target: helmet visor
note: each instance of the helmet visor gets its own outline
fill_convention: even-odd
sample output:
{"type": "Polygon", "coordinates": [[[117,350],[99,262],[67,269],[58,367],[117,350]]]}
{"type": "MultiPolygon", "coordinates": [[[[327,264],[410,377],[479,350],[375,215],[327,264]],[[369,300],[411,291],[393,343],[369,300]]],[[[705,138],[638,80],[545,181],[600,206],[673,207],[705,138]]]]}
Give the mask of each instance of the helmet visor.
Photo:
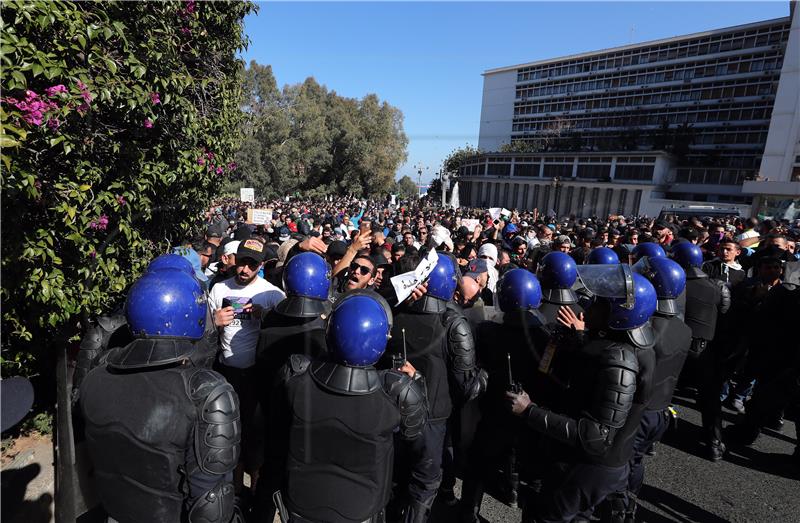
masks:
{"type": "Polygon", "coordinates": [[[581,265],[577,266],[578,277],[585,288],[594,295],[599,297],[620,299],[625,301],[621,306],[627,309],[632,309],[635,303],[633,278],[630,266],[625,264],[615,265],[581,265]]]}

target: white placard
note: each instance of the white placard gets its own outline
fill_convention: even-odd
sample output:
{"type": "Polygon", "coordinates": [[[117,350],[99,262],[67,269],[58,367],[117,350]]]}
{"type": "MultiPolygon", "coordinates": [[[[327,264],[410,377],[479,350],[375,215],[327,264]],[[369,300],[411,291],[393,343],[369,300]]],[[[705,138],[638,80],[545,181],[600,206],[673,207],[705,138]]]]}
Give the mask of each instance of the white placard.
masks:
{"type": "Polygon", "coordinates": [[[414,289],[422,283],[430,274],[438,263],[438,255],[436,251],[431,249],[426,258],[422,260],[415,270],[395,276],[390,279],[398,299],[398,305],[406,300],[412,293],[414,289]]]}
{"type": "Polygon", "coordinates": [[[502,209],[500,208],[490,208],[488,211],[492,219],[495,220],[499,219],[502,209]]]}
{"type": "Polygon", "coordinates": [[[461,221],[461,225],[466,227],[467,228],[469,232],[474,232],[476,226],[480,224],[478,219],[462,219],[461,221]]]}
{"type": "Polygon", "coordinates": [[[254,202],[255,200],[254,192],[254,188],[240,188],[240,200],[244,202],[254,202]]]}
{"type": "Polygon", "coordinates": [[[248,223],[259,225],[268,224],[272,221],[273,211],[270,209],[250,209],[247,211],[248,215],[248,223]]]}
{"type": "Polygon", "coordinates": [[[506,217],[510,217],[511,215],[511,211],[507,209],[503,208],[502,209],[499,214],[506,217]]]}

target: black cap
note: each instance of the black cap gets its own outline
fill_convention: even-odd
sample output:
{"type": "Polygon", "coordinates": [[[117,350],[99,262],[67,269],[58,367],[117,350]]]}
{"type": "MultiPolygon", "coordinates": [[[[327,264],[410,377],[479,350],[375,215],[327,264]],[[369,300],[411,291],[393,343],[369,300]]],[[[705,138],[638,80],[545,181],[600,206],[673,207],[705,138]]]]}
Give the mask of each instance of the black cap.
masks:
{"type": "Polygon", "coordinates": [[[267,253],[267,247],[260,241],[251,238],[241,242],[236,253],[236,257],[237,261],[245,258],[249,258],[259,262],[265,261],[267,253]]]}
{"type": "Polygon", "coordinates": [[[345,242],[338,240],[333,240],[328,246],[326,251],[327,255],[333,259],[345,257],[344,256],[347,250],[347,246],[345,242]]]}

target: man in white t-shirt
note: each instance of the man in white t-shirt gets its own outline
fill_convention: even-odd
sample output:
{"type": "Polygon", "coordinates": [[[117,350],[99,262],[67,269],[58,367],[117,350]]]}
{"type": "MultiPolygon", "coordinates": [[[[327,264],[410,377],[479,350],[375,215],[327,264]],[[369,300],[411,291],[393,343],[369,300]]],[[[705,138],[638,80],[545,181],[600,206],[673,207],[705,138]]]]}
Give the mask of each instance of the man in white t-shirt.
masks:
{"type": "Polygon", "coordinates": [[[237,489],[242,489],[243,472],[247,471],[255,479],[259,466],[257,452],[257,435],[253,423],[257,402],[255,363],[262,316],[286,296],[282,290],[258,276],[266,255],[266,246],[255,238],[241,242],[236,252],[235,275],[214,285],[209,295],[208,303],[216,325],[220,330],[220,353],[215,369],[227,379],[239,396],[242,425],[242,460],[234,478],[237,489]]]}

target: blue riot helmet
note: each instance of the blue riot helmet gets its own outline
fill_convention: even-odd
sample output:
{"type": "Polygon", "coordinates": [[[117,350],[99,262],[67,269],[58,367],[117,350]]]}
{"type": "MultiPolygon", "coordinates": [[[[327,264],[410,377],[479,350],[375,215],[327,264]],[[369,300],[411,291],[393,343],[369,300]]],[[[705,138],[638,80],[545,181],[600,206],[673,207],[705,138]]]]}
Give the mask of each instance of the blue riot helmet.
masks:
{"type": "Polygon", "coordinates": [[[191,262],[181,255],[177,253],[173,253],[169,254],[164,254],[151,261],[146,270],[146,272],[155,272],[168,269],[180,270],[190,275],[194,276],[195,272],[191,262]]]}
{"type": "Polygon", "coordinates": [[[664,250],[659,244],[652,242],[647,242],[643,243],[636,245],[631,253],[634,256],[634,263],[645,256],[652,258],[659,257],[666,257],[666,254],[664,250]]]}
{"type": "Polygon", "coordinates": [[[276,306],[277,312],[292,317],[305,318],[318,316],[328,312],[330,305],[329,299],[331,280],[331,270],[329,264],[320,256],[311,252],[304,252],[293,256],[285,266],[283,272],[283,287],[287,297],[276,306]]]}
{"type": "MultiPolygon", "coordinates": [[[[147,272],[135,282],[128,293],[125,308],[127,321],[133,335],[138,338],[178,338],[197,340],[203,337],[206,321],[206,298],[200,283],[191,275],[181,269],[164,269],[147,272]]],[[[180,256],[169,255],[185,262],[180,256]]]]}
{"type": "Polygon", "coordinates": [[[448,255],[441,253],[437,253],[438,261],[432,272],[428,278],[428,285],[427,296],[440,299],[446,302],[452,299],[457,286],[458,280],[455,266],[452,260],[448,255]]]}
{"type": "Polygon", "coordinates": [[[633,272],[631,267],[625,263],[615,265],[584,265],[577,267],[581,283],[595,296],[595,301],[608,303],[609,307],[608,328],[617,331],[626,331],[631,342],[639,347],[651,346],[654,341],[654,334],[648,320],[656,309],[657,299],[654,287],[648,280],[639,274],[633,272]]]}
{"type": "Polygon", "coordinates": [[[519,311],[525,311],[538,308],[541,304],[542,298],[542,291],[538,279],[530,271],[520,268],[509,270],[499,282],[498,293],[498,299],[500,310],[504,312],[519,311]]]}
{"type": "Polygon", "coordinates": [[[609,320],[609,328],[615,330],[632,330],[644,326],[657,308],[657,296],[654,286],[643,276],[637,273],[633,273],[633,306],[629,308],[627,298],[610,298],[611,308],[611,314],[609,320]]]}
{"type": "Polygon", "coordinates": [[[542,289],[543,299],[549,303],[565,305],[577,303],[578,299],[572,288],[577,280],[577,267],[574,259],[567,254],[559,251],[553,251],[543,257],[539,267],[538,278],[542,289]]]}
{"type": "Polygon", "coordinates": [[[588,264],[616,264],[620,263],[619,257],[615,251],[607,247],[597,247],[589,253],[587,261],[588,264]]]}
{"type": "Polygon", "coordinates": [[[389,338],[392,324],[391,309],[382,297],[373,291],[360,290],[343,295],[335,304],[327,324],[326,337],[330,357],[334,362],[351,367],[367,367],[375,364],[384,352],[389,338]]]}
{"type": "Polygon", "coordinates": [[[632,270],[648,279],[655,289],[657,297],[657,312],[669,316],[674,316],[678,314],[678,309],[675,301],[685,289],[686,281],[686,275],[683,269],[674,261],[667,258],[654,258],[644,257],[633,266],[632,270]]]}
{"type": "Polygon", "coordinates": [[[682,241],[672,246],[672,259],[676,261],[681,267],[685,269],[701,267],[703,262],[703,255],[701,249],[694,244],[688,241],[682,241]]]}

